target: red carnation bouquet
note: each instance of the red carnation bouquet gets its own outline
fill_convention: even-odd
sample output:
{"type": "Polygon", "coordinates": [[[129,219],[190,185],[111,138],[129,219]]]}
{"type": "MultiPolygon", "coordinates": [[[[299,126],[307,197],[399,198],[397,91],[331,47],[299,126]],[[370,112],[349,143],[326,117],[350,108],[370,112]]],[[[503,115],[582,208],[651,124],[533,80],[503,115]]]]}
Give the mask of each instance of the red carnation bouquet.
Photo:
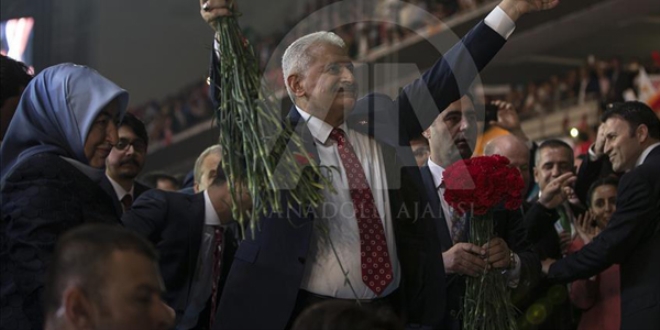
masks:
{"type": "Polygon", "coordinates": [[[457,162],[446,168],[443,174],[443,182],[445,186],[444,198],[449,205],[462,215],[469,210],[475,215],[485,215],[489,210],[503,202],[506,209],[513,210],[519,208],[522,202],[521,191],[524,185],[521,175],[518,169],[511,167],[508,159],[498,155],[477,157],[457,162]]]}
{"type": "MultiPolygon", "coordinates": [[[[507,158],[497,155],[472,158],[457,162],[446,168],[443,174],[443,183],[445,188],[444,197],[448,204],[459,214],[468,216],[469,231],[468,242],[481,247],[495,237],[493,218],[493,209],[501,205],[508,210],[516,210],[521,206],[522,200],[521,190],[525,186],[518,168],[511,167],[507,158]]],[[[463,305],[463,329],[517,329],[514,314],[515,308],[511,302],[506,274],[499,270],[484,270],[480,276],[466,278],[466,289],[463,305]]]]}

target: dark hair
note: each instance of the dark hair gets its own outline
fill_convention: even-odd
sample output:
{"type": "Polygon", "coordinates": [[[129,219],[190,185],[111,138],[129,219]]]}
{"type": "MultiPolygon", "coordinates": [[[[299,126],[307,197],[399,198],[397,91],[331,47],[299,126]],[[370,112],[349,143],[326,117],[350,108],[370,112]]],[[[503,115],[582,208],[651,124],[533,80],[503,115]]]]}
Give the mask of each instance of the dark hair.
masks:
{"type": "Polygon", "coordinates": [[[146,144],[148,145],[149,139],[147,131],[145,126],[143,122],[134,115],[132,113],[126,112],[123,117],[119,127],[126,126],[130,128],[135,134],[139,138],[146,144]]]}
{"type": "Polygon", "coordinates": [[[329,300],[310,306],[295,320],[292,330],[305,330],[309,329],[320,330],[350,329],[355,330],[403,330],[404,328],[401,323],[392,312],[385,309],[379,312],[365,307],[359,306],[354,302],[333,300],[329,300]]]}
{"type": "Polygon", "coordinates": [[[59,239],[46,277],[44,298],[45,310],[47,315],[55,312],[60,308],[61,296],[66,288],[68,282],[73,278],[77,281],[84,292],[97,301],[102,301],[101,292],[105,281],[108,265],[107,260],[114,251],[133,251],[155,262],[159,259],[153,246],[143,238],[132,232],[117,225],[101,224],[90,224],[78,227],[66,233],[59,239]]]}
{"type": "Polygon", "coordinates": [[[602,115],[601,120],[603,122],[610,118],[619,118],[626,121],[629,125],[630,131],[630,136],[634,136],[636,128],[643,124],[647,126],[649,136],[654,139],[660,139],[660,120],[651,108],[647,105],[641,102],[635,101],[630,101],[626,102],[616,103],[602,115]]]}
{"type": "Polygon", "coordinates": [[[558,139],[550,139],[541,143],[537,148],[535,162],[535,166],[539,166],[541,151],[548,148],[554,149],[563,148],[569,153],[570,157],[569,158],[572,165],[574,162],[573,149],[570,145],[563,141],[558,139]]]}
{"type": "Polygon", "coordinates": [[[157,186],[158,181],[163,180],[167,180],[172,182],[177,188],[177,190],[180,186],[179,180],[175,177],[171,175],[161,172],[153,172],[145,175],[142,181],[145,184],[151,188],[156,188],[157,186]]]}
{"type": "Polygon", "coordinates": [[[606,185],[610,185],[616,187],[614,188],[618,187],[618,179],[617,179],[613,177],[604,177],[594,182],[590,187],[587,193],[587,199],[586,203],[588,207],[591,207],[591,202],[593,195],[593,194],[598,187],[606,185]]]}
{"type": "Polygon", "coordinates": [[[15,96],[20,96],[21,88],[26,87],[32,78],[32,76],[29,71],[28,67],[24,64],[8,57],[4,55],[0,55],[0,106],[8,99],[15,96]]]}

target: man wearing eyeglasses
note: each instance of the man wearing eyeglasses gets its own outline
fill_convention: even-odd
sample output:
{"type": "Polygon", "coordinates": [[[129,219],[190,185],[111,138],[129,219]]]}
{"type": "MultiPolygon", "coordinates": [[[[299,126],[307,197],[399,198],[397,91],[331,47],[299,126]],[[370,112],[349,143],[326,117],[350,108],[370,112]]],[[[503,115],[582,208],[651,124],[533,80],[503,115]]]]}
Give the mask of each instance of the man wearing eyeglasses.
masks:
{"type": "Polygon", "coordinates": [[[130,209],[133,202],[138,196],[151,188],[140,183],[135,180],[143,168],[147,151],[148,141],[148,135],[144,124],[136,117],[130,113],[126,113],[118,129],[118,141],[111,151],[106,160],[106,175],[117,197],[121,204],[122,211],[125,212],[130,209]]]}

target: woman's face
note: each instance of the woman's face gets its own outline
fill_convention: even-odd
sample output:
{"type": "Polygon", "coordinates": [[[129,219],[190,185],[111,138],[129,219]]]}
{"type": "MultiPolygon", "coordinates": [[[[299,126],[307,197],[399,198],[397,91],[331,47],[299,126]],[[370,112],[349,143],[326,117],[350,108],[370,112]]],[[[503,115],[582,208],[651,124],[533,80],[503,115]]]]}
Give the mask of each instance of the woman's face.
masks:
{"type": "Polygon", "coordinates": [[[594,189],[591,199],[591,203],[590,210],[595,217],[597,226],[602,229],[606,226],[616,209],[616,187],[611,185],[602,185],[594,189]]]}
{"type": "Polygon", "coordinates": [[[94,121],[86,139],[84,147],[84,152],[90,166],[97,168],[104,168],[106,159],[113,147],[117,142],[118,138],[117,127],[119,116],[119,106],[118,101],[114,100],[104,107],[94,121]]]}

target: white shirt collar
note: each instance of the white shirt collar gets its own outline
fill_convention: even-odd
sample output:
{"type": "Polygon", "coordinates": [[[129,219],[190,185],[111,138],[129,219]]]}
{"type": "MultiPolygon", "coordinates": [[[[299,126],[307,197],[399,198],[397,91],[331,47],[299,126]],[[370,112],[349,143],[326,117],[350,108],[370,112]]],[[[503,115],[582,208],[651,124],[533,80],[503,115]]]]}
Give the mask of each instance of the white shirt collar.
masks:
{"type": "Polygon", "coordinates": [[[431,172],[434,182],[436,188],[439,187],[442,182],[443,178],[443,174],[445,169],[439,165],[435,163],[429,157],[428,162],[428,166],[431,172]]]}
{"type": "MultiPolygon", "coordinates": [[[[333,129],[331,125],[320,119],[308,113],[296,106],[296,109],[306,123],[313,137],[320,143],[325,145],[333,129]]],[[[344,122],[338,127],[347,133],[346,127],[344,122]]]]}
{"type": "Polygon", "coordinates": [[[113,180],[110,176],[106,175],[106,176],[111,184],[117,196],[118,200],[122,200],[124,196],[128,194],[132,197],[134,197],[134,185],[132,185],[130,191],[127,192],[120,184],[113,180]]]}
{"type": "Polygon", "coordinates": [[[204,193],[205,205],[205,225],[220,226],[221,224],[220,220],[210,199],[208,192],[208,190],[204,190],[203,195],[204,193]]]}
{"type": "Polygon", "coordinates": [[[660,146],[660,142],[656,142],[658,143],[653,144],[645,149],[638,160],[636,164],[636,166],[638,166],[644,163],[644,162],[653,149],[654,149],[659,146],[660,146]]]}

